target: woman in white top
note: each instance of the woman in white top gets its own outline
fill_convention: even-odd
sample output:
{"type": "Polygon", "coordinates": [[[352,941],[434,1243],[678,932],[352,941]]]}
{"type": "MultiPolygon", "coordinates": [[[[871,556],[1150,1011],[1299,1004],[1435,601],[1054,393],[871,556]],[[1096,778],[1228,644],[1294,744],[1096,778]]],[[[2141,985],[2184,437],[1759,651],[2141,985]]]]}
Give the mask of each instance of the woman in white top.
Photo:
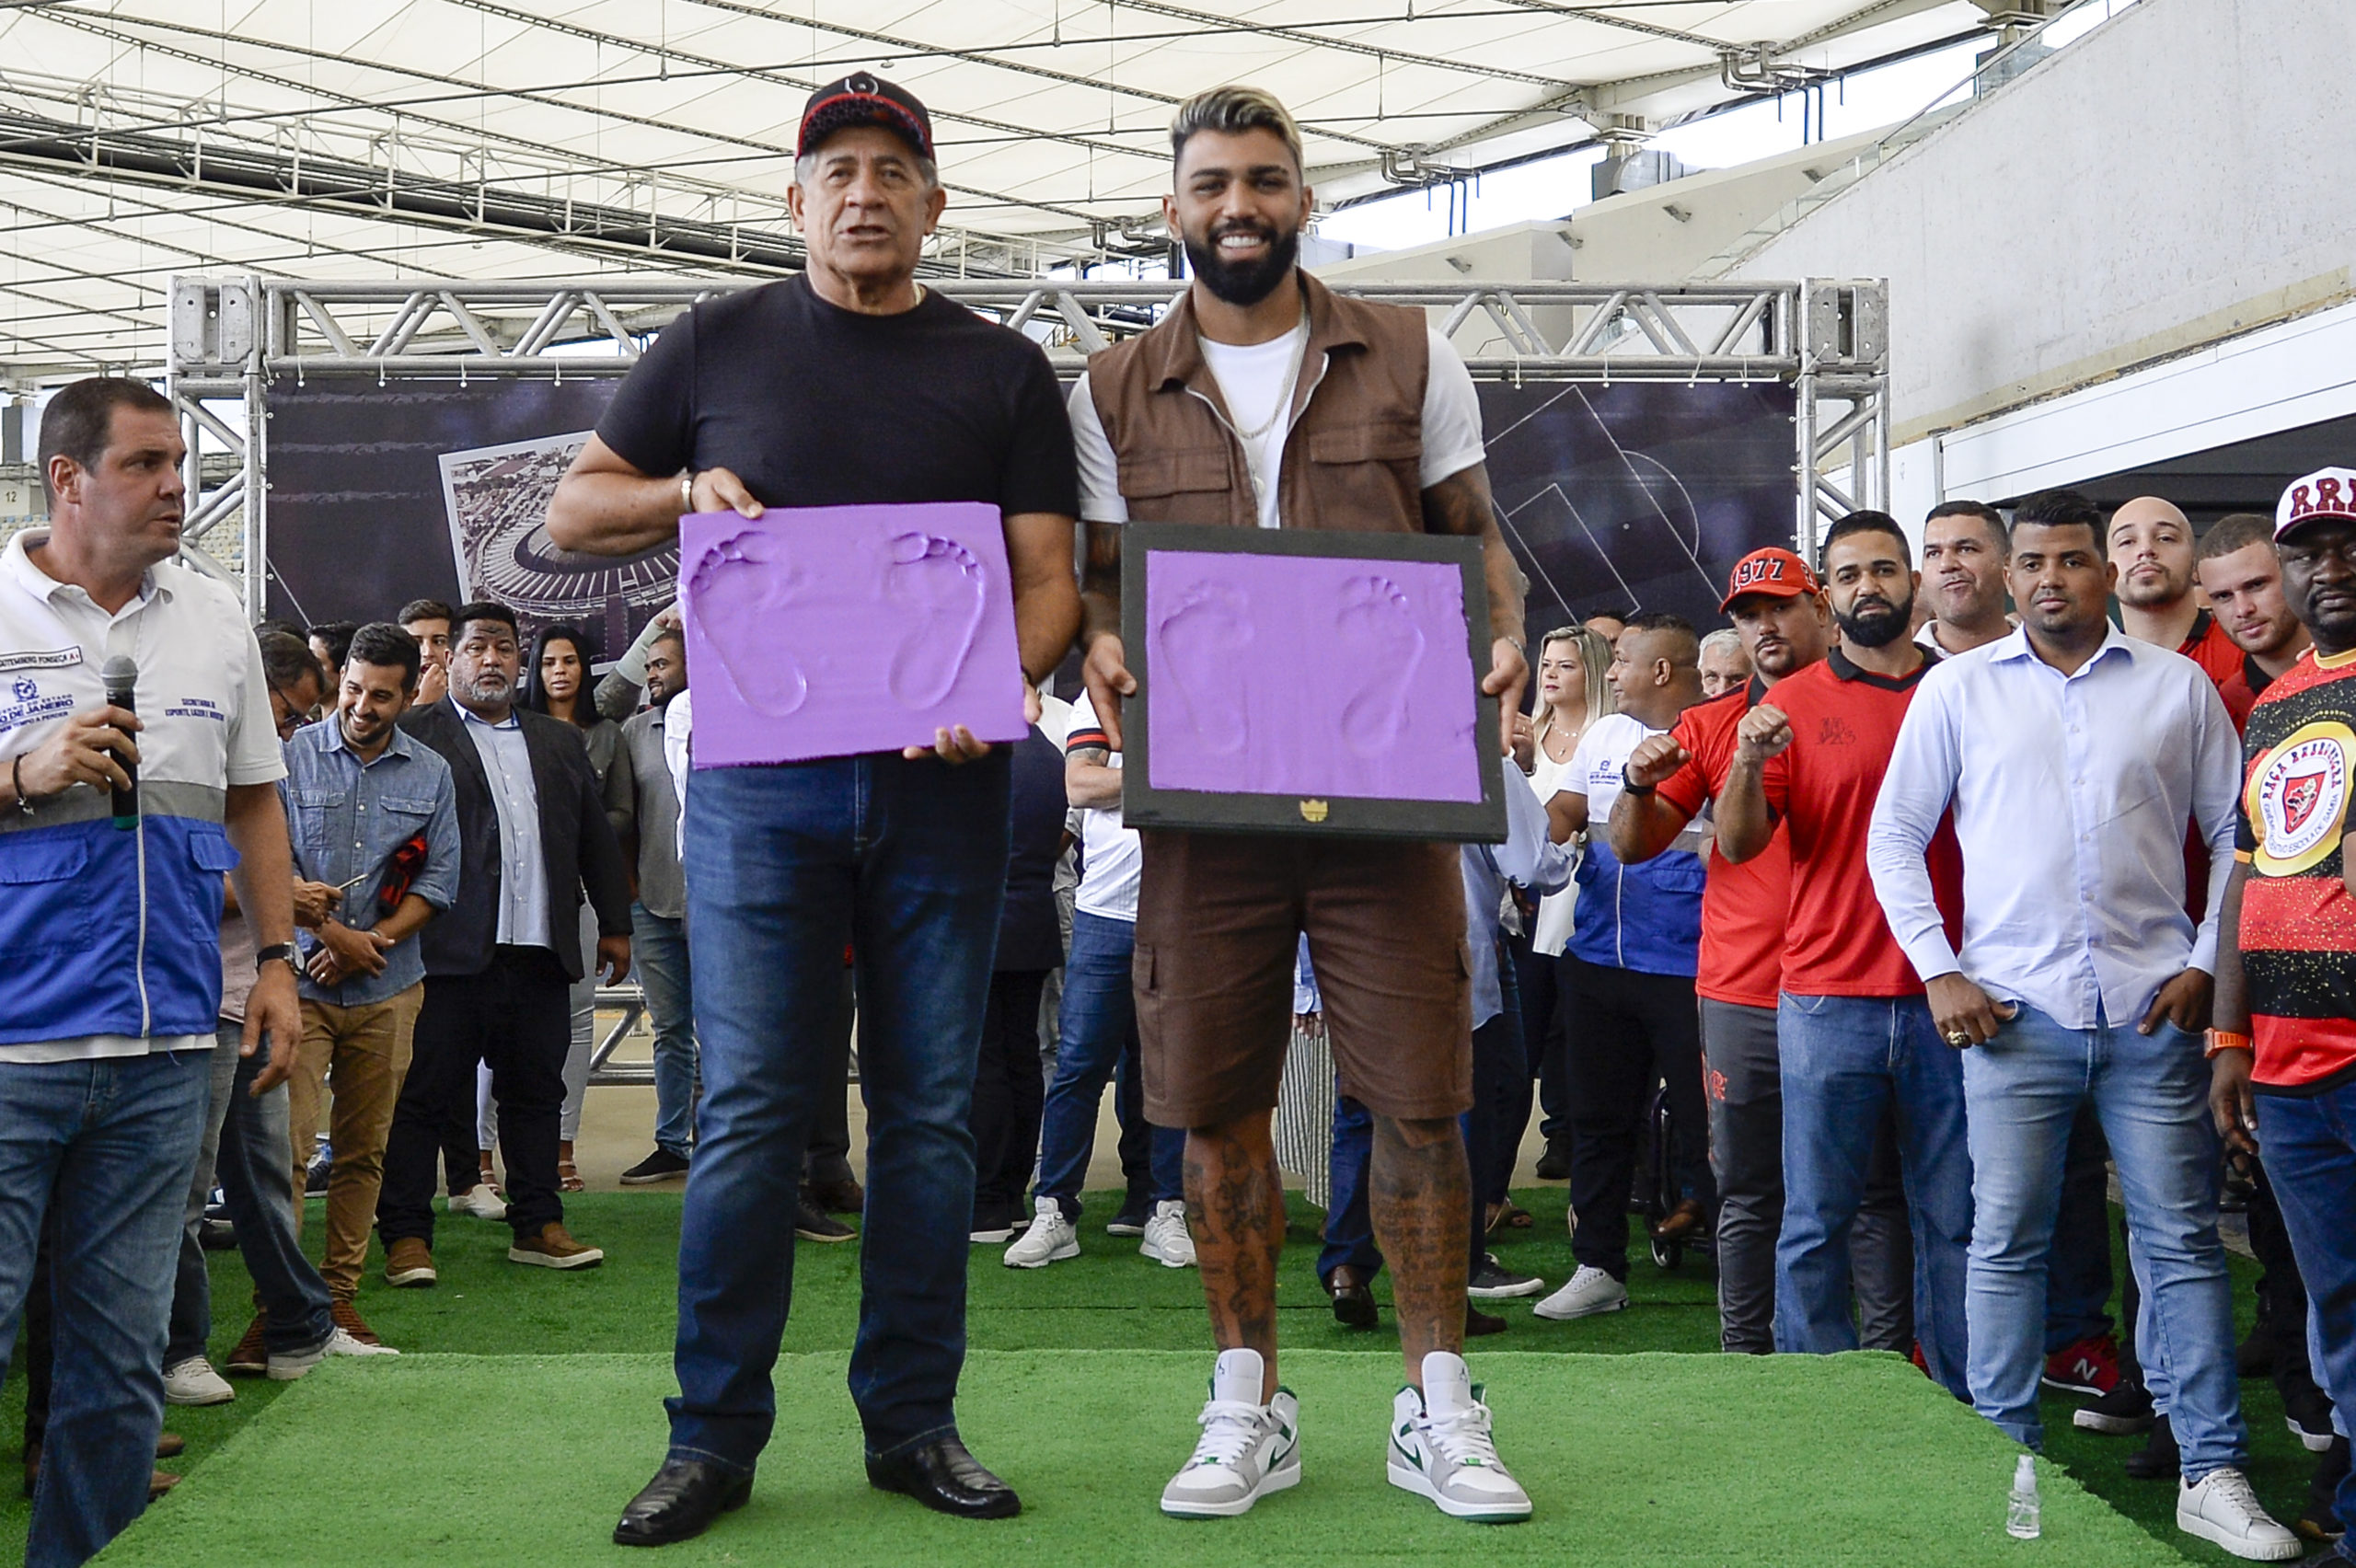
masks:
{"type": "MultiPolygon", "coordinates": [[[[1594,721],[1617,709],[1617,697],[1605,676],[1612,656],[1611,644],[1594,628],[1572,625],[1546,634],[1538,650],[1535,713],[1529,783],[1542,802],[1553,795],[1584,733],[1594,721]]],[[[1542,900],[1529,929],[1529,944],[1514,943],[1525,1040],[1531,1076],[1541,1078],[1551,1134],[1537,1173],[1549,1180],[1567,1179],[1569,1150],[1567,1110],[1562,1103],[1562,1041],[1556,1027],[1556,969],[1571,931],[1576,886],[1542,900]]],[[[1529,1217],[1504,1196],[1530,1109],[1527,1100],[1519,1108],[1506,1107],[1507,1121],[1496,1143],[1503,1170],[1492,1173],[1488,1187],[1493,1226],[1527,1226],[1529,1217]]]]}

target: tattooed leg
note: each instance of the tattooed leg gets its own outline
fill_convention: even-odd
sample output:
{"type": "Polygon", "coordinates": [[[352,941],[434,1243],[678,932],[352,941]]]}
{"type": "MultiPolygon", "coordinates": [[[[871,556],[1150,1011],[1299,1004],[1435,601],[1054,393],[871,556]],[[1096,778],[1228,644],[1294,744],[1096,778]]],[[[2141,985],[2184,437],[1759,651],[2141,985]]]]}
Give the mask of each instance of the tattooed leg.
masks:
{"type": "Polygon", "coordinates": [[[1262,1112],[1223,1124],[1189,1130],[1184,1157],[1184,1191],[1195,1223],[1197,1257],[1216,1343],[1220,1349],[1249,1348],[1261,1354],[1265,1368],[1263,1401],[1272,1398],[1276,1387],[1276,1277],[1285,1225],[1282,1182],[1271,1136],[1271,1113],[1262,1112]]]}
{"type": "Polygon", "coordinates": [[[1378,1242],[1392,1268],[1394,1298],[1408,1382],[1420,1388],[1424,1355],[1438,1349],[1461,1354],[1467,1307],[1467,1238],[1471,1222],[1469,1167],[1457,1118],[1402,1120],[1375,1116],[1370,1177],[1370,1213],[1378,1242]]]}

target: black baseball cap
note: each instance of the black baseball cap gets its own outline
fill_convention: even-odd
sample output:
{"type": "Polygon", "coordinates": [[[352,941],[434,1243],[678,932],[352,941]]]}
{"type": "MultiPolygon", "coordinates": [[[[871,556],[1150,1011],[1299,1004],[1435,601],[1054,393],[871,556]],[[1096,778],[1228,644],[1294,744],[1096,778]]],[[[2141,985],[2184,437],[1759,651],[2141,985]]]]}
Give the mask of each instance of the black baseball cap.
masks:
{"type": "Polygon", "coordinates": [[[855,125],[878,125],[900,136],[923,158],[933,159],[934,152],[929,114],[921,102],[903,87],[863,71],[818,88],[808,100],[801,121],[796,147],[796,159],[809,156],[837,131],[855,125]]]}

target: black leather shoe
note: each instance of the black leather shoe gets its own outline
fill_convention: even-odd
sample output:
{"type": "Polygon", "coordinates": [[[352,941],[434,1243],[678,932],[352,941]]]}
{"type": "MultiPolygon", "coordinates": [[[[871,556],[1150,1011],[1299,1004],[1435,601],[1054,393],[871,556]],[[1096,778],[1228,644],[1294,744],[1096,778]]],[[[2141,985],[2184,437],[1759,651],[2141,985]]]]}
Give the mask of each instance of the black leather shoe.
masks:
{"type": "Polygon", "coordinates": [[[658,1546],[688,1539],[702,1533],[722,1513],[741,1507],[749,1498],[754,1478],[749,1474],[733,1474],[709,1461],[666,1459],[651,1482],[627,1505],[612,1535],[615,1543],[627,1546],[658,1546]]]}
{"type": "Polygon", "coordinates": [[[1369,1329],[1377,1326],[1379,1318],[1377,1304],[1366,1277],[1355,1267],[1345,1264],[1335,1268],[1324,1282],[1336,1320],[1344,1326],[1357,1329],[1369,1329]]]}
{"type": "Polygon", "coordinates": [[[1542,1180],[1555,1181],[1567,1180],[1570,1172],[1571,1147],[1569,1138],[1550,1138],[1535,1166],[1533,1173],[1542,1180]]]}
{"type": "Polygon", "coordinates": [[[1506,1332],[1509,1324],[1504,1317],[1484,1312],[1468,1303],[1464,1333],[1467,1338],[1486,1336],[1506,1332]]]}
{"type": "Polygon", "coordinates": [[[887,1458],[869,1458],[866,1462],[870,1484],[877,1489],[910,1496],[931,1509],[956,1516],[971,1518],[1007,1518],[1021,1513],[1021,1504],[1014,1491],[975,1459],[959,1438],[952,1435],[887,1458]]]}

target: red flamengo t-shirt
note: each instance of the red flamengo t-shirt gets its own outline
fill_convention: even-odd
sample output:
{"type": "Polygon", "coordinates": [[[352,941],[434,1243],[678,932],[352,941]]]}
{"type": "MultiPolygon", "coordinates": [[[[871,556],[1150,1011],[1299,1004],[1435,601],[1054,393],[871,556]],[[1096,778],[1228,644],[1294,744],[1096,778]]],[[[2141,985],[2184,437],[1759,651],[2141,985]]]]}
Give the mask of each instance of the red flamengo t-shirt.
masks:
{"type": "MultiPolygon", "coordinates": [[[[2190,633],[2177,651],[2199,663],[2213,684],[2223,688],[2228,680],[2242,672],[2244,652],[2209,611],[2200,610],[2190,633]]],[[[2235,716],[2237,726],[2246,720],[2246,708],[2235,716]]]]}
{"type": "MultiPolygon", "coordinates": [[[[1701,997],[1731,1004],[1773,1008],[1780,987],[1789,894],[1790,857],[1786,831],[1780,822],[1765,851],[1740,865],[1725,859],[1713,842],[1707,857],[1695,990],[1701,997]]],[[[1736,729],[1749,709],[1762,698],[1767,688],[1755,678],[1747,686],[1683,711],[1671,733],[1689,755],[1689,761],[1657,790],[1660,796],[1692,820],[1722,787],[1734,755],[1736,729]]]]}
{"type": "MultiPolygon", "coordinates": [[[[1863,671],[1836,649],[1827,659],[1778,683],[1768,700],[1792,721],[1794,741],[1761,769],[1765,798],[1788,830],[1793,876],[1781,983],[1784,990],[1799,996],[1909,997],[1923,993],[1923,984],[1889,931],[1866,864],[1866,832],[1899,730],[1916,686],[1934,655],[1912,674],[1897,680],[1863,671]]],[[[1950,823],[1944,818],[1927,856],[1934,894],[1953,941],[1960,943],[1961,857],[1950,823]]]]}

